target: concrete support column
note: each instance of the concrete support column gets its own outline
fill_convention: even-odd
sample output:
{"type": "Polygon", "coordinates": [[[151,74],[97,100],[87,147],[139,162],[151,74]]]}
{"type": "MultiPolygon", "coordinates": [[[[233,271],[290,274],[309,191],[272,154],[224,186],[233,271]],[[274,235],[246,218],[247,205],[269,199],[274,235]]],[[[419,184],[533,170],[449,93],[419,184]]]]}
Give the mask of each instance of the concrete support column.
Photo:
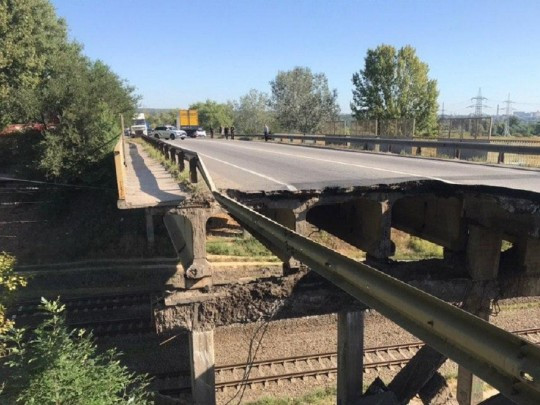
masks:
{"type": "Polygon", "coordinates": [[[332,234],[341,239],[366,252],[368,259],[381,260],[393,255],[395,251],[395,246],[391,239],[392,215],[392,202],[386,194],[381,194],[374,199],[362,198],[335,204],[321,204],[314,207],[307,213],[307,218],[311,224],[332,234]]]}
{"type": "Polygon", "coordinates": [[[206,256],[206,223],[212,211],[207,208],[192,208],[183,210],[176,214],[168,214],[164,216],[164,222],[181,263],[183,267],[183,274],[178,273],[172,277],[169,283],[176,288],[201,288],[212,284],[211,273],[211,269],[206,256]]]}
{"type": "MultiPolygon", "coordinates": [[[[306,218],[309,207],[313,205],[313,201],[306,202],[294,201],[288,201],[286,207],[280,207],[279,205],[268,207],[263,210],[263,214],[269,218],[288,228],[297,232],[302,235],[308,236],[311,231],[312,227],[307,221],[306,218]]],[[[268,246],[284,263],[285,272],[300,268],[301,263],[286,252],[279,252],[272,248],[272,246],[268,246]]]]}
{"type": "Polygon", "coordinates": [[[206,405],[211,405],[216,403],[215,388],[215,367],[214,344],[214,330],[207,331],[191,331],[189,338],[191,362],[191,376],[192,396],[195,404],[206,405]]]}
{"type": "Polygon", "coordinates": [[[356,311],[354,312],[342,312],[338,313],[338,363],[337,386],[337,405],[353,404],[361,398],[363,389],[363,361],[364,339],[364,311],[356,311]]]}
{"type": "MultiPolygon", "coordinates": [[[[466,249],[466,263],[467,269],[471,277],[475,280],[487,280],[496,278],[498,274],[500,257],[502,242],[502,236],[501,232],[492,230],[478,225],[469,225],[469,232],[466,249]]],[[[483,400],[483,382],[462,366],[458,366],[457,399],[460,405],[470,405],[477,404],[483,400]]],[[[464,302],[462,309],[472,313],[485,320],[489,320],[490,310],[490,300],[482,296],[480,292],[473,290],[464,302]]]]}
{"type": "Polygon", "coordinates": [[[496,278],[498,273],[502,243],[502,232],[492,230],[476,225],[470,225],[466,251],[466,263],[468,272],[474,280],[487,280],[496,278]]]}
{"type": "Polygon", "coordinates": [[[518,264],[522,271],[527,274],[531,274],[540,273],[540,240],[524,237],[515,242],[516,247],[518,264]]]}
{"type": "MultiPolygon", "coordinates": [[[[474,405],[483,401],[483,381],[474,375],[469,370],[458,364],[457,393],[457,400],[460,405],[474,405]]],[[[487,321],[489,320],[490,310],[490,300],[477,296],[471,296],[464,304],[463,309],[468,311],[487,321]]]]}
{"type": "Polygon", "coordinates": [[[391,256],[395,253],[395,246],[391,239],[391,205],[390,201],[385,201],[377,202],[375,206],[373,201],[366,200],[370,203],[362,202],[359,204],[362,211],[362,218],[363,218],[361,230],[363,239],[365,240],[365,248],[368,258],[377,259],[385,259],[391,256]]]}
{"type": "Polygon", "coordinates": [[[155,242],[154,224],[153,220],[153,216],[151,211],[148,207],[145,210],[146,228],[147,242],[149,249],[153,249],[155,242]]]}

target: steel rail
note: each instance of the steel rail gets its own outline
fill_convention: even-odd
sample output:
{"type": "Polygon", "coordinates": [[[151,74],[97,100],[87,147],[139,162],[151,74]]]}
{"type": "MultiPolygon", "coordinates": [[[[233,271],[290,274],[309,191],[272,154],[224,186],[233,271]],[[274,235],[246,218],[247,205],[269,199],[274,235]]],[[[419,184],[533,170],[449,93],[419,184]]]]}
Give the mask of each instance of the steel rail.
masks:
{"type": "MultiPolygon", "coordinates": [[[[221,381],[216,384],[216,390],[222,390],[227,387],[239,387],[245,385],[259,384],[274,381],[289,380],[311,376],[321,375],[336,374],[338,367],[324,367],[321,363],[321,368],[317,369],[312,368],[308,370],[262,375],[241,379],[233,379],[221,381]]],[[[364,351],[364,357],[368,354],[380,357],[382,353],[387,353],[391,351],[398,351],[403,358],[397,359],[370,361],[367,357],[363,365],[364,371],[373,369],[388,368],[395,366],[401,367],[408,363],[418,349],[425,345],[421,342],[410,342],[412,343],[399,344],[367,348],[364,351]],[[403,354],[400,350],[408,350],[409,353],[403,354]]],[[[256,361],[249,363],[237,363],[214,367],[216,374],[233,373],[238,370],[242,370],[248,367],[256,369],[262,366],[268,366],[272,371],[272,367],[292,363],[298,368],[298,363],[306,363],[310,360],[318,360],[323,359],[330,361],[338,356],[336,352],[325,352],[316,354],[295,356],[273,359],[256,361]]],[[[187,378],[190,374],[190,370],[182,370],[174,372],[169,372],[153,374],[152,377],[160,380],[168,380],[182,377],[187,378]]],[[[524,330],[514,331],[511,333],[523,335],[532,335],[540,333],[540,328],[533,328],[524,330]]],[[[160,392],[169,391],[174,392],[178,391],[189,390],[189,386],[174,389],[164,390],[160,390],[160,392]]]]}
{"type": "MultiPolygon", "coordinates": [[[[435,349],[481,378],[517,404],[540,404],[540,348],[475,316],[405,283],[389,276],[363,263],[353,260],[287,228],[222,193],[209,180],[207,184],[214,197],[238,222],[249,227],[250,232],[289,253],[335,285],[421,339],[435,349]]],[[[197,157],[197,166],[205,180],[211,178],[201,159],[197,157]]],[[[169,144],[168,148],[184,150],[169,144]]]]}
{"type": "MultiPolygon", "coordinates": [[[[480,150],[490,152],[535,155],[540,155],[540,146],[530,146],[488,143],[479,142],[459,141],[406,139],[386,138],[343,136],[311,135],[298,135],[274,134],[270,136],[275,139],[305,140],[341,143],[364,144],[394,145],[416,147],[441,148],[449,148],[475,150],[480,150]]],[[[239,139],[243,137],[253,138],[257,138],[262,136],[249,134],[237,136],[239,139]]]]}

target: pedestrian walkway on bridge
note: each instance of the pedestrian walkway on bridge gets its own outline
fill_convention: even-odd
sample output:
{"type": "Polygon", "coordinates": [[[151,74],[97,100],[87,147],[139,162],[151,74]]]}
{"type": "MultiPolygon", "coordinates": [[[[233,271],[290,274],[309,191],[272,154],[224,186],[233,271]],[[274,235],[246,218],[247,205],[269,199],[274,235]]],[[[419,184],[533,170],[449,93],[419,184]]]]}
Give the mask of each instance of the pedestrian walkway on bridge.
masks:
{"type": "Polygon", "coordinates": [[[125,163],[125,184],[124,189],[125,195],[125,199],[119,199],[118,206],[121,209],[130,209],[163,206],[177,206],[186,198],[187,193],[182,191],[178,183],[170,174],[163,165],[156,160],[150,157],[142,145],[131,140],[123,140],[123,150],[119,151],[124,157],[125,163]]]}

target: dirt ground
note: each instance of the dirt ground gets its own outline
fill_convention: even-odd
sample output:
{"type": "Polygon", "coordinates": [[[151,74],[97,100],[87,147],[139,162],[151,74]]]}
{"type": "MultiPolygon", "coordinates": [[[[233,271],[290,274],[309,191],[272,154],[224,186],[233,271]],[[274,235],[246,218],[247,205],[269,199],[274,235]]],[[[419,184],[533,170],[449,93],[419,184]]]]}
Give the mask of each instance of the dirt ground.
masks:
{"type": "MultiPolygon", "coordinates": [[[[257,360],[280,358],[296,355],[331,352],[337,349],[337,315],[330,315],[292,320],[275,321],[267,324],[267,328],[261,324],[240,325],[218,328],[215,334],[216,364],[221,365],[245,362],[248,357],[248,349],[253,339],[255,348],[260,340],[260,347],[256,357],[257,360]]],[[[509,331],[540,327],[540,299],[524,299],[499,302],[500,312],[491,316],[491,323],[509,331]]],[[[292,383],[270,384],[246,389],[242,398],[242,403],[259,399],[263,397],[280,398],[297,398],[324,387],[335,387],[335,378],[310,378],[292,383]]],[[[368,311],[365,318],[364,344],[366,348],[379,346],[414,342],[419,340],[395,324],[374,311],[368,311]]],[[[444,375],[456,376],[456,366],[448,361],[441,370],[444,375]]],[[[218,395],[219,404],[225,404],[234,395],[235,391],[227,391],[218,395]]],[[[394,371],[384,371],[378,375],[387,383],[398,369],[394,371]]],[[[364,374],[364,385],[368,385],[376,376],[375,371],[364,374]]],[[[230,404],[237,404],[239,395],[230,404]]]]}

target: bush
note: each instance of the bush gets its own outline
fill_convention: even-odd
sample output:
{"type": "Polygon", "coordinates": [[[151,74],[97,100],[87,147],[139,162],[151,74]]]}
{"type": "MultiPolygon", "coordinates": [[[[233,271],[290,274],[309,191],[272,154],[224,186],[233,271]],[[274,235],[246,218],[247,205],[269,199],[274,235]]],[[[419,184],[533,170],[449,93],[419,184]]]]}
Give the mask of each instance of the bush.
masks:
{"type": "MultiPolygon", "coordinates": [[[[13,322],[5,318],[5,314],[6,306],[11,295],[11,293],[19,287],[26,285],[26,280],[22,277],[15,274],[13,270],[15,263],[15,258],[4,252],[0,252],[0,335],[6,333],[13,328],[13,322]]],[[[0,343],[0,357],[4,352],[3,347],[0,343]]]]}
{"type": "Polygon", "coordinates": [[[120,364],[118,353],[112,349],[102,354],[98,353],[90,335],[81,330],[68,330],[63,314],[64,306],[57,301],[50,302],[42,298],[42,308],[49,316],[32,332],[14,328],[4,339],[8,345],[8,353],[5,364],[11,368],[0,401],[4,403],[105,405],[126,403],[131,404],[151,404],[150,396],[145,390],[149,379],[145,376],[136,376],[120,364]]]}

